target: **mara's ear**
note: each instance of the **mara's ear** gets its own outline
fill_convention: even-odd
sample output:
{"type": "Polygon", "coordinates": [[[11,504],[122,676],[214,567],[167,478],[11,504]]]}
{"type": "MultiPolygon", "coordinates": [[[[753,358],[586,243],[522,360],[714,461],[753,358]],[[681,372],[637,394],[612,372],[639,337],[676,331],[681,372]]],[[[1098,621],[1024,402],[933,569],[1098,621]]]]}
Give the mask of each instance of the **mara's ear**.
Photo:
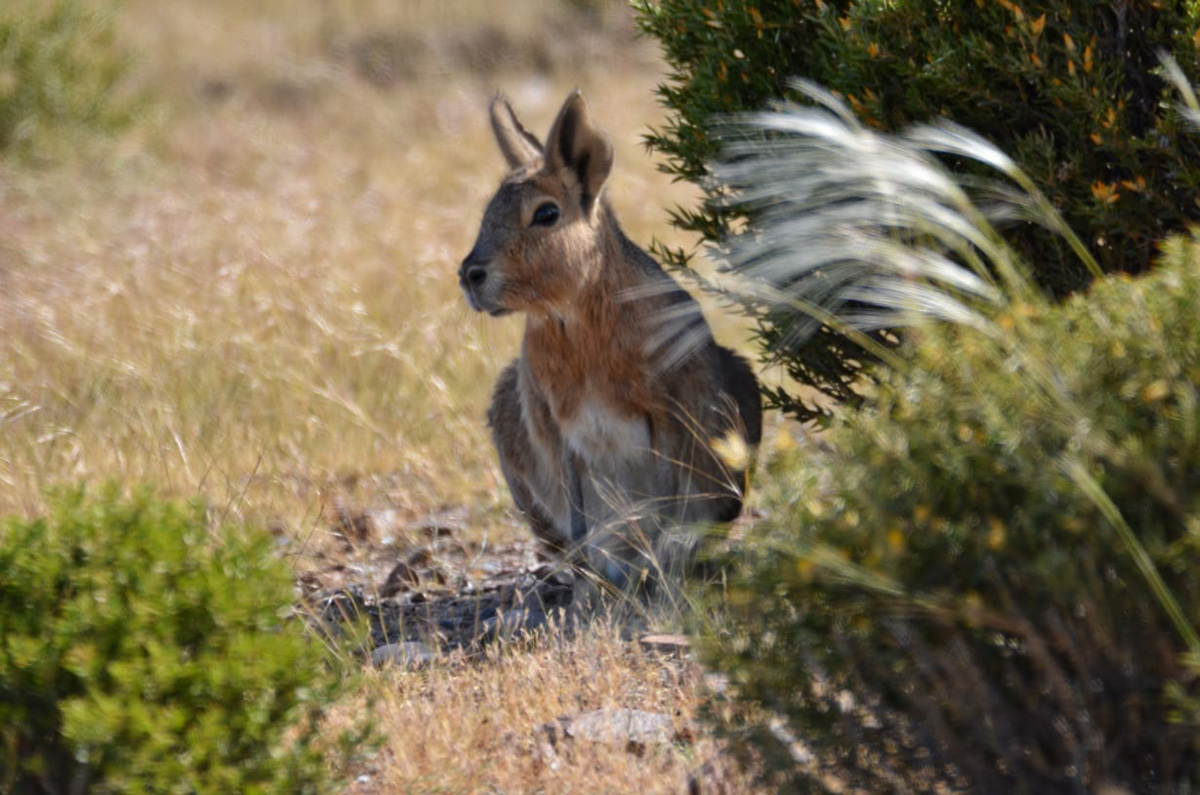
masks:
{"type": "Polygon", "coordinates": [[[587,106],[580,92],[575,91],[567,98],[554,123],[547,139],[546,152],[546,169],[552,173],[566,171],[574,175],[579,182],[581,193],[581,203],[584,213],[590,215],[613,165],[613,148],[607,136],[591,125],[588,117],[587,106]]]}
{"type": "Polygon", "coordinates": [[[498,93],[490,105],[490,117],[493,131],[501,151],[509,166],[514,169],[527,164],[542,154],[542,146],[539,140],[521,125],[507,100],[498,93]]]}

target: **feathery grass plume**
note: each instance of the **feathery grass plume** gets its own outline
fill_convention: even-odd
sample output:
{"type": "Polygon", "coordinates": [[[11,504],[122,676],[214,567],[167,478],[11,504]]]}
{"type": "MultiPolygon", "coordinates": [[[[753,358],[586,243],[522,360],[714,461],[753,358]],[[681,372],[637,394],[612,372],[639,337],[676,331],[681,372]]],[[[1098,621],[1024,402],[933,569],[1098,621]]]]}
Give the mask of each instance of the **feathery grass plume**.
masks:
{"type": "Polygon", "coordinates": [[[726,142],[724,160],[714,168],[716,177],[729,190],[729,202],[751,213],[754,231],[730,238],[723,253],[733,271],[750,278],[754,297],[784,311],[793,308],[810,316],[791,330],[796,345],[822,325],[836,324],[837,330],[865,332],[908,325],[915,320],[933,318],[985,328],[990,322],[979,307],[1039,297],[995,223],[1014,217],[1035,221],[1067,238],[1088,268],[1098,274],[1094,260],[1020,168],[1005,154],[973,132],[946,122],[915,127],[900,136],[886,136],[863,126],[837,97],[808,81],[795,81],[792,88],[815,101],[816,108],[787,103],[772,111],[731,118],[719,124],[720,135],[726,142]],[[950,154],[992,167],[1012,183],[976,183],[971,190],[933,155],[950,154]],[[977,207],[972,194],[990,199],[990,203],[977,207]]]}
{"type": "Polygon", "coordinates": [[[1166,52],[1160,52],[1159,57],[1164,75],[1180,94],[1182,101],[1178,104],[1178,109],[1182,116],[1200,132],[1200,102],[1195,89],[1190,83],[1176,60],[1166,52]]]}

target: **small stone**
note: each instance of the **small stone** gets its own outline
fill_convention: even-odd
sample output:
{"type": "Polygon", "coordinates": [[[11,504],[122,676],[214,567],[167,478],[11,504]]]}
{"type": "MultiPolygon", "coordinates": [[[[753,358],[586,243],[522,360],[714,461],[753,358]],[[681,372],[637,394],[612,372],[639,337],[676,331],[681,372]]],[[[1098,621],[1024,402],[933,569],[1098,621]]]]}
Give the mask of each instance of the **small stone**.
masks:
{"type": "Polygon", "coordinates": [[[513,608],[486,620],[482,623],[481,632],[482,639],[486,642],[496,640],[512,640],[520,636],[531,633],[545,624],[546,620],[545,610],[535,606],[513,608]]]}
{"type": "Polygon", "coordinates": [[[690,650],[690,639],[684,635],[674,634],[654,634],[642,636],[639,640],[639,644],[644,651],[657,653],[662,655],[681,658],[686,656],[690,650]]]}
{"type": "Polygon", "coordinates": [[[371,661],[374,666],[381,667],[390,664],[399,666],[407,670],[417,670],[430,664],[437,657],[436,653],[425,644],[419,641],[405,641],[385,645],[374,649],[371,653],[371,661]]]}
{"type": "Polygon", "coordinates": [[[420,584],[420,578],[416,570],[404,561],[398,561],[379,590],[379,595],[384,598],[392,596],[399,592],[408,590],[420,584]]]}
{"type": "Polygon", "coordinates": [[[604,709],[573,716],[563,716],[542,726],[539,734],[555,752],[565,740],[579,740],[602,743],[622,744],[628,752],[638,755],[643,754],[649,745],[678,742],[689,743],[694,739],[694,732],[688,729],[683,732],[677,731],[671,718],[667,714],[628,709],[604,709]]]}
{"type": "Polygon", "coordinates": [[[408,565],[415,568],[428,565],[432,559],[432,551],[427,548],[419,548],[410,554],[406,561],[408,565]]]}

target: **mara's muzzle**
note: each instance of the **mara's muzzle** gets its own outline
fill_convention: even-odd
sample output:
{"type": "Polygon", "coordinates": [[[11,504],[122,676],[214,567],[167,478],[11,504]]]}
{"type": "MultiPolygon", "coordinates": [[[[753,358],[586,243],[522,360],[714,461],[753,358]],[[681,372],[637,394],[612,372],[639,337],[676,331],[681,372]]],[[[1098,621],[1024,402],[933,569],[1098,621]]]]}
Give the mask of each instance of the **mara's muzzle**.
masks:
{"type": "Polygon", "coordinates": [[[495,305],[495,296],[486,289],[489,276],[489,265],[491,257],[481,253],[478,244],[462,262],[459,271],[459,283],[471,308],[476,311],[484,311],[494,316],[507,314],[507,310],[495,305]]]}

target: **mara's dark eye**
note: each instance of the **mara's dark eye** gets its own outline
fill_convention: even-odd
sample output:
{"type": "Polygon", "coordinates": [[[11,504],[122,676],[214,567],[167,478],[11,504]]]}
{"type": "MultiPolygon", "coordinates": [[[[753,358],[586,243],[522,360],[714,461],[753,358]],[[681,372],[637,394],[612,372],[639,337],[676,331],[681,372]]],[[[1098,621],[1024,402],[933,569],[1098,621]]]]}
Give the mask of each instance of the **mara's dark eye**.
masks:
{"type": "Polygon", "coordinates": [[[560,211],[557,205],[551,202],[546,202],[537,207],[533,215],[531,226],[551,226],[556,223],[560,215],[560,211]]]}

